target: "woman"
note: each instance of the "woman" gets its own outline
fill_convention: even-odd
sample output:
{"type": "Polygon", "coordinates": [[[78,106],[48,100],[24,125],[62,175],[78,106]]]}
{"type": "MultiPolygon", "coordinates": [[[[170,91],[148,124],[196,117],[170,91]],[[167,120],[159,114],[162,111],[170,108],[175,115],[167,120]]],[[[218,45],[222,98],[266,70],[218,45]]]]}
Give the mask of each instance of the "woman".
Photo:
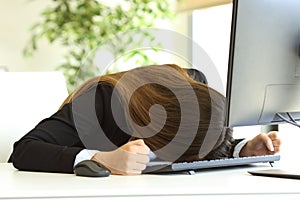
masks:
{"type": "Polygon", "coordinates": [[[248,142],[239,143],[232,138],[232,130],[224,127],[225,113],[225,99],[221,94],[205,85],[206,80],[204,75],[194,70],[186,70],[174,65],[166,65],[158,66],[154,65],[137,68],[129,71],[93,78],[85,83],[66,99],[58,111],[50,117],[41,121],[36,127],[14,144],[14,149],[10,159],[16,168],[22,170],[72,173],[75,165],[82,160],[91,159],[101,164],[110,170],[112,174],[140,174],[150,160],[149,155],[173,162],[220,158],[221,157],[244,156],[273,154],[279,152],[280,140],[275,131],[268,134],[260,134],[248,142]]]}

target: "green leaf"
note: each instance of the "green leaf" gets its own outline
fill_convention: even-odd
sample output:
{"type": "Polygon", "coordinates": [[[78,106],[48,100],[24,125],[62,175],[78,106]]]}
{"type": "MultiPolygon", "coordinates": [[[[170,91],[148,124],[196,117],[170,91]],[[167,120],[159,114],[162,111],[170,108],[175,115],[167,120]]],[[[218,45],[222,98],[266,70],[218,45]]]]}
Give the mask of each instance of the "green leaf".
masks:
{"type": "MultiPolygon", "coordinates": [[[[44,9],[40,14],[40,19],[31,26],[29,30],[31,36],[23,51],[23,56],[32,56],[38,49],[38,42],[44,38],[51,43],[56,43],[64,47],[68,50],[65,55],[65,62],[56,68],[64,72],[69,90],[72,91],[78,83],[83,81],[93,76],[97,75],[98,71],[89,59],[83,67],[82,63],[88,54],[94,49],[104,44],[108,45],[109,50],[116,56],[123,56],[127,59],[134,59],[139,64],[146,64],[151,61],[147,55],[141,51],[134,51],[126,55],[125,49],[130,46],[138,49],[145,40],[150,41],[153,46],[153,51],[157,51],[159,44],[155,44],[155,37],[146,31],[142,31],[141,37],[137,40],[130,36],[119,38],[119,34],[134,30],[139,30],[146,27],[155,27],[155,21],[158,19],[171,19],[175,14],[170,9],[169,0],[121,0],[122,5],[112,6],[105,4],[99,0],[50,0],[51,4],[44,9]],[[126,4],[126,9],[124,9],[124,4],[126,4]]],[[[114,69],[120,69],[116,65],[114,69]]]]}

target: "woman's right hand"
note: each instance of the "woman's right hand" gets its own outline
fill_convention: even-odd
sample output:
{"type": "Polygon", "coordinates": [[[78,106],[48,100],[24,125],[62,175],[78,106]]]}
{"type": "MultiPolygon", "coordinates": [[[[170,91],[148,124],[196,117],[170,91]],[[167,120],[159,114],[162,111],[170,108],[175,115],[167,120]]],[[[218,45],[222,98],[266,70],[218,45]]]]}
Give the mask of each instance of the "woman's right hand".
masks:
{"type": "Polygon", "coordinates": [[[117,149],[113,151],[107,152],[99,152],[95,154],[92,158],[92,160],[96,161],[110,170],[112,174],[125,175],[136,175],[141,174],[142,170],[146,169],[146,165],[149,161],[149,153],[150,149],[144,142],[141,138],[137,140],[131,141],[125,144],[117,149]]]}

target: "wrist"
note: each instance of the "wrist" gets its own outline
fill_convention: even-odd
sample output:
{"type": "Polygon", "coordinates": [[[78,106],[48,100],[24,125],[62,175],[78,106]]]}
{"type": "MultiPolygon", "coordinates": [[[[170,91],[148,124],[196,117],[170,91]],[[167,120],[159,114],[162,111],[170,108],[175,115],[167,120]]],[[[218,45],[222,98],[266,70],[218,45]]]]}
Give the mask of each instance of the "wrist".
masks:
{"type": "Polygon", "coordinates": [[[91,160],[95,161],[102,165],[110,170],[111,170],[111,169],[105,161],[105,158],[106,152],[96,152],[98,153],[94,154],[95,155],[91,157],[91,160]]]}
{"type": "Polygon", "coordinates": [[[111,156],[109,152],[99,152],[95,154],[95,155],[90,159],[99,163],[106,168],[113,174],[122,174],[122,172],[118,170],[113,168],[110,162],[108,161],[110,156],[111,156]]]}
{"type": "Polygon", "coordinates": [[[253,155],[250,147],[250,141],[248,141],[243,147],[240,152],[239,155],[240,157],[244,157],[251,156],[253,155]]]}
{"type": "Polygon", "coordinates": [[[103,159],[103,154],[102,156],[103,152],[98,152],[92,156],[91,159],[92,160],[98,162],[98,163],[103,164],[104,163],[102,159],[103,159]]]}

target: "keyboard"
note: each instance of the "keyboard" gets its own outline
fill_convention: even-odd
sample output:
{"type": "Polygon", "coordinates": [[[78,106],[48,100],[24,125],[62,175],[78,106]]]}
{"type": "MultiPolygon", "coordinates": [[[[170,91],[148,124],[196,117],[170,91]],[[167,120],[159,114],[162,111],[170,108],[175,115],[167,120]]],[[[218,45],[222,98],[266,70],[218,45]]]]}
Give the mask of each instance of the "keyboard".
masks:
{"type": "Polygon", "coordinates": [[[160,173],[169,172],[190,171],[202,169],[215,168],[223,167],[238,166],[259,163],[267,162],[272,163],[280,160],[280,155],[265,155],[263,156],[253,156],[249,157],[233,158],[226,158],[211,160],[205,160],[190,162],[184,162],[174,163],[163,161],[152,161],[148,163],[146,169],[141,173],[160,173]]]}

